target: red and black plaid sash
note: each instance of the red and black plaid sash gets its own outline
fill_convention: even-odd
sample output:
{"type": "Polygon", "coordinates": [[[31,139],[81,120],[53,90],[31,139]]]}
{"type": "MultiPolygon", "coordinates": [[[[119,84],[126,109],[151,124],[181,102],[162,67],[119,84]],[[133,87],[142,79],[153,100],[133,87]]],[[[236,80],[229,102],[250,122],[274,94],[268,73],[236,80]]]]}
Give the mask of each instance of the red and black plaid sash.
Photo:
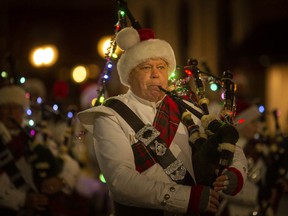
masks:
{"type": "Polygon", "coordinates": [[[154,152],[148,147],[147,147],[140,141],[138,141],[138,142],[132,145],[132,148],[134,156],[136,168],[137,171],[141,173],[142,172],[146,170],[152,166],[157,162],[155,158],[156,157],[154,152]]]}
{"type": "Polygon", "coordinates": [[[161,103],[159,107],[153,123],[153,125],[159,132],[160,130],[160,138],[165,141],[168,147],[169,147],[173,139],[178,128],[179,123],[181,118],[181,113],[179,109],[177,104],[169,97],[165,97],[163,101],[161,103]]]}
{"type": "MultiPolygon", "coordinates": [[[[174,137],[179,125],[180,119],[181,114],[176,103],[169,97],[165,97],[165,99],[161,103],[158,109],[156,116],[154,120],[154,126],[160,133],[160,138],[165,141],[167,146],[169,147],[174,137]]],[[[134,156],[136,168],[140,173],[146,170],[156,163],[158,162],[155,154],[153,150],[146,146],[140,141],[132,145],[132,148],[134,156]]],[[[125,105],[124,107],[120,100],[110,99],[105,102],[104,105],[114,109],[127,121],[128,119],[131,127],[131,123],[133,129],[137,128],[141,129],[143,125],[135,125],[138,121],[131,121],[136,114],[132,111],[125,105]]],[[[137,116],[134,118],[138,118],[137,116]]]]}

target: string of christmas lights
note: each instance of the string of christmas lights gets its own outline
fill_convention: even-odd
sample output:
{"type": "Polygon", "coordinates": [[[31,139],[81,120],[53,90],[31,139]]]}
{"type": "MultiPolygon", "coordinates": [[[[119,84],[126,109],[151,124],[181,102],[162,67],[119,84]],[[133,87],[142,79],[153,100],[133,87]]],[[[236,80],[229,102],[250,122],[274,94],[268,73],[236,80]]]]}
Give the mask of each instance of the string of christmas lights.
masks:
{"type": "Polygon", "coordinates": [[[103,71],[101,75],[100,81],[99,85],[100,87],[98,91],[98,96],[95,102],[94,106],[97,106],[102,104],[105,100],[106,86],[107,82],[109,79],[112,72],[113,66],[113,60],[117,60],[118,59],[118,55],[116,53],[117,44],[116,43],[116,36],[119,31],[123,28],[127,26],[126,12],[119,5],[118,14],[118,19],[116,25],[115,23],[115,28],[114,35],[110,38],[110,43],[105,53],[105,57],[106,61],[103,71]]]}

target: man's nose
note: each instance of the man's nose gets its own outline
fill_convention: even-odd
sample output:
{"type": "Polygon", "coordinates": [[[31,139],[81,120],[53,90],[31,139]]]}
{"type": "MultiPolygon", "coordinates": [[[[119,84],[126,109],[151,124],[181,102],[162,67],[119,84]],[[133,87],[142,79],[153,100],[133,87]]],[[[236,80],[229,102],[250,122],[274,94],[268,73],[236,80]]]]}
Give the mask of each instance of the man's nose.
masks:
{"type": "Polygon", "coordinates": [[[152,67],[151,73],[151,77],[154,78],[158,78],[159,76],[159,69],[156,67],[152,67]]]}

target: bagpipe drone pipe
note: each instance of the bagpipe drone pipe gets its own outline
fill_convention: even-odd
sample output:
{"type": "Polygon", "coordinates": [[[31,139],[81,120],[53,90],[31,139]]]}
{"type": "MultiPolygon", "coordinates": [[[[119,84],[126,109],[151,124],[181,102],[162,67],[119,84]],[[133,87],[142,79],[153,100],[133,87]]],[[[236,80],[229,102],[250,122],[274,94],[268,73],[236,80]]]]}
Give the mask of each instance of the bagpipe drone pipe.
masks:
{"type": "Polygon", "coordinates": [[[187,127],[189,134],[189,142],[192,148],[192,155],[193,167],[197,184],[203,184],[212,186],[212,184],[218,175],[219,175],[230,165],[234,155],[235,145],[239,138],[238,132],[232,123],[234,108],[234,84],[232,81],[232,73],[225,71],[221,79],[222,84],[225,89],[225,100],[222,114],[224,120],[220,120],[216,115],[209,114],[208,107],[209,100],[205,96],[204,86],[200,76],[201,71],[197,67],[198,61],[189,59],[187,68],[192,72],[195,83],[198,103],[203,112],[200,112],[193,107],[179,96],[175,90],[169,91],[159,87],[163,91],[177,103],[179,107],[185,110],[182,115],[182,121],[187,127]],[[202,125],[205,130],[204,134],[200,132],[199,127],[192,119],[191,115],[195,115],[200,120],[202,125]]]}
{"type": "Polygon", "coordinates": [[[94,106],[98,106],[102,104],[106,94],[107,88],[107,78],[111,77],[112,69],[111,64],[113,61],[114,57],[112,57],[115,53],[117,48],[116,37],[119,31],[128,26],[128,24],[129,20],[131,25],[134,29],[138,30],[142,28],[140,24],[136,18],[135,20],[135,18],[131,12],[126,1],[127,0],[114,0],[117,5],[117,13],[118,19],[116,24],[115,25],[115,32],[110,39],[110,43],[105,53],[105,58],[107,61],[100,76],[99,83],[98,96],[95,101],[94,106]]]}
{"type": "MultiPolygon", "coordinates": [[[[127,16],[129,19],[131,23],[131,26],[136,29],[141,29],[141,26],[137,19],[135,19],[135,18],[131,12],[127,4],[126,0],[116,0],[116,2],[118,6],[118,13],[124,12],[127,16]]],[[[119,15],[119,23],[121,28],[126,27],[127,25],[127,23],[126,16],[121,16],[121,14],[117,14],[119,15]]]]}

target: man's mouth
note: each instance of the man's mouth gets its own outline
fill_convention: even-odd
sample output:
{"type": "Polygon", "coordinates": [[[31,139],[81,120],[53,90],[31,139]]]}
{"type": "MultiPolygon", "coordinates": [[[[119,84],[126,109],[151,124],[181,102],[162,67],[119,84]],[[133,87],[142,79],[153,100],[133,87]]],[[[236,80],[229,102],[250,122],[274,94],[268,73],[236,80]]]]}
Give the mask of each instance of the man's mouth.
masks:
{"type": "Polygon", "coordinates": [[[150,85],[149,88],[150,90],[159,91],[160,91],[159,85],[150,85]]]}

